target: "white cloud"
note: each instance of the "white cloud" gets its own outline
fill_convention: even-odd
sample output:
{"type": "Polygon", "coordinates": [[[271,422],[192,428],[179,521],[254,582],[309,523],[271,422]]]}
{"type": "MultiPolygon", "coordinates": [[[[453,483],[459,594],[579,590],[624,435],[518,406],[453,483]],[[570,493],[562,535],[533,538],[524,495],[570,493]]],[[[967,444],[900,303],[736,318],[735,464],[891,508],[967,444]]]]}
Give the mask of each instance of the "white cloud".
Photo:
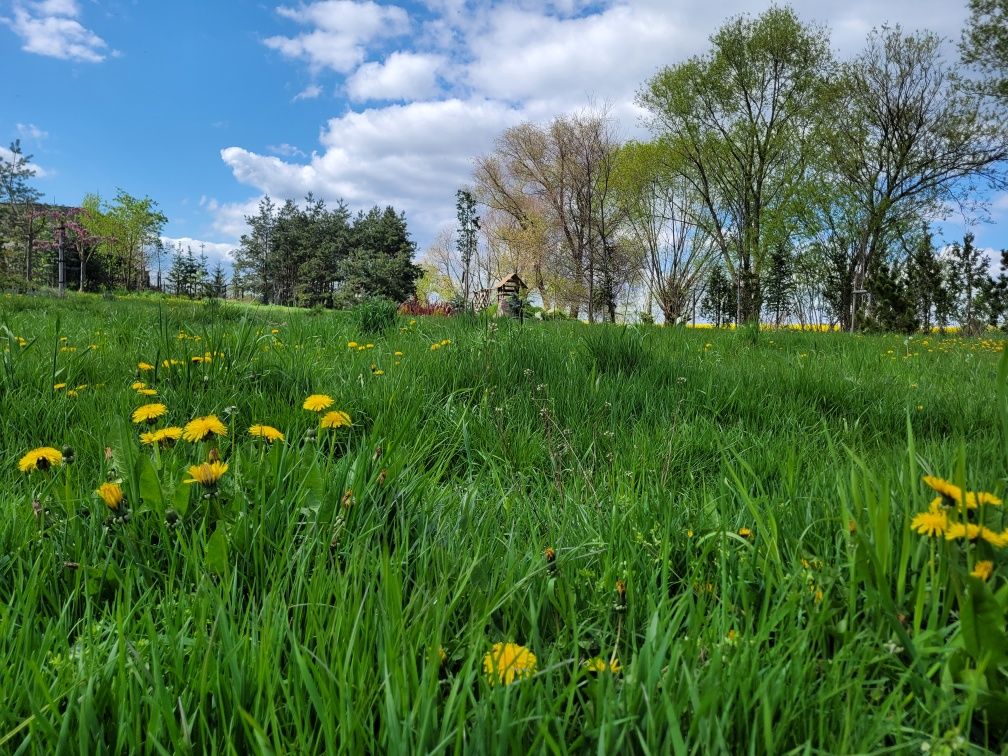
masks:
{"type": "Polygon", "coordinates": [[[170,267],[172,248],[177,247],[185,254],[188,248],[192,249],[193,254],[198,257],[202,252],[206,254],[211,268],[218,261],[230,263],[232,259],[231,253],[237,245],[229,243],[214,242],[188,237],[174,237],[162,236],[161,239],[168,253],[162,260],[162,274],[170,267]]]}
{"type": "Polygon", "coordinates": [[[382,5],[372,1],[356,2],[352,0],[322,0],[295,7],[280,6],[277,11],[282,17],[309,27],[309,31],[290,37],[278,35],[263,40],[265,45],[287,57],[308,62],[312,70],[317,71],[328,68],[341,73],[349,72],[364,60],[367,44],[379,39],[399,36],[409,30],[409,17],[405,10],[396,6],[382,5]]]}
{"type": "Polygon", "coordinates": [[[266,149],[276,155],[284,157],[307,157],[306,153],[305,153],[296,146],[286,143],[282,143],[278,145],[268,145],[266,149]]]}
{"type": "Polygon", "coordinates": [[[102,62],[108,54],[114,54],[103,39],[83,26],[77,19],[81,11],[74,0],[42,0],[38,2],[26,2],[15,0],[13,7],[13,18],[4,18],[0,20],[11,28],[22,40],[25,51],[45,56],[80,62],[102,62]]]}
{"type": "Polygon", "coordinates": [[[295,101],[318,98],[322,92],[322,87],[316,84],[310,84],[294,96],[293,100],[295,101]]]}
{"type": "Polygon", "coordinates": [[[418,100],[435,96],[439,90],[437,79],[438,72],[445,64],[445,59],[438,55],[407,52],[394,52],[383,62],[371,62],[363,64],[347,80],[347,92],[354,101],[381,100],[418,100]]]}
{"type": "Polygon", "coordinates": [[[472,158],[484,150],[500,130],[523,119],[525,113],[502,103],[484,99],[451,99],[434,102],[419,102],[348,113],[330,120],[321,135],[322,153],[313,155],[307,163],[294,163],[231,146],[221,151],[221,156],[238,181],[278,198],[301,198],[309,191],[331,202],[342,198],[356,208],[390,204],[406,212],[411,223],[417,224],[418,241],[452,215],[455,189],[471,181],[472,158]]]}
{"type": "Polygon", "coordinates": [[[33,124],[16,123],[16,129],[22,138],[30,139],[37,142],[45,139],[48,137],[48,133],[33,124]]]}

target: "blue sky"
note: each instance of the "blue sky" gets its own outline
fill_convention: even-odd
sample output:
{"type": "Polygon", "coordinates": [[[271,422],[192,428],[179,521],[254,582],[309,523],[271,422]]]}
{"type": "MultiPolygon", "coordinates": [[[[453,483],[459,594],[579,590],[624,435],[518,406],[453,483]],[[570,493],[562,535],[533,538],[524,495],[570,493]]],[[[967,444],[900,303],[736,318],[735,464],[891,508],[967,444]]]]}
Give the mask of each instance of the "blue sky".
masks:
{"type": "MultiPolygon", "coordinates": [[[[212,257],[225,255],[243,230],[243,215],[253,210],[262,194],[299,198],[310,190],[330,201],[343,197],[354,209],[389,203],[404,211],[421,251],[439,229],[453,222],[455,189],[469,180],[473,157],[490,149],[495,135],[520,120],[540,120],[585,106],[590,99],[607,104],[625,136],[642,134],[634,92],[657,68],[704,50],[708,36],[732,13],[762,11],[767,4],[747,1],[651,0],[588,2],[581,0],[430,0],[400,3],[347,0],[256,2],[249,0],[0,0],[0,70],[6,72],[0,102],[0,145],[19,137],[39,168],[36,185],[50,201],[76,204],[87,191],[112,196],[117,188],[156,199],[169,219],[166,237],[206,243],[212,257]]],[[[843,4],[815,0],[793,4],[805,19],[829,26],[839,56],[856,53],[869,29],[888,20],[915,29],[920,23],[955,40],[966,16],[965,0],[852,0],[843,4]]],[[[1008,194],[993,197],[995,224],[975,228],[980,246],[1008,248],[1008,194]]],[[[946,226],[946,237],[962,234],[954,222],[946,226]]]]}

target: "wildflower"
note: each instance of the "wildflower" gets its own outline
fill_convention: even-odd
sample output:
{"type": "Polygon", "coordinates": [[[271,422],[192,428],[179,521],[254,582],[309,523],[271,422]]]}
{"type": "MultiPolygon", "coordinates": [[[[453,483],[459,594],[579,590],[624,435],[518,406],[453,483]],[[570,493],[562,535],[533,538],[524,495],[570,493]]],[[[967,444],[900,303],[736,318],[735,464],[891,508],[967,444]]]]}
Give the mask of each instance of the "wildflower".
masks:
{"type": "Polygon", "coordinates": [[[544,552],[544,556],[547,563],[551,563],[555,562],[556,556],[555,549],[551,547],[547,547],[544,552]]]}
{"type": "Polygon", "coordinates": [[[136,424],[145,423],[151,424],[155,422],[167,412],[167,408],[164,404],[158,403],[144,405],[136,409],[132,414],[132,422],[136,424]]]}
{"type": "Polygon", "coordinates": [[[227,435],[227,428],[214,414],[209,416],[196,418],[187,423],[184,428],[182,436],[186,441],[196,442],[204,441],[212,435],[224,436],[227,435]]]}
{"type": "Polygon", "coordinates": [[[172,445],[181,438],[183,430],[181,427],[171,426],[151,432],[142,433],[140,437],[141,443],[148,445],[172,445]]]}
{"type": "Polygon", "coordinates": [[[270,443],[277,441],[285,441],[284,434],[274,427],[260,424],[256,424],[251,426],[248,431],[251,436],[263,438],[270,443]]]}
{"type": "Polygon", "coordinates": [[[54,466],[58,466],[63,460],[63,456],[59,450],[51,447],[42,447],[31,450],[20,459],[19,464],[19,471],[26,473],[36,470],[45,471],[54,466]]]}
{"type": "Polygon", "coordinates": [[[988,580],[993,571],[993,562],[989,560],[983,560],[977,562],[970,574],[984,581],[988,580]]]}
{"type": "Polygon", "coordinates": [[[107,482],[101,484],[95,492],[104,502],[109,509],[113,510],[117,510],[125,498],[119,483],[107,482]]]}
{"type": "Polygon", "coordinates": [[[403,356],[403,352],[399,351],[394,352],[394,354],[395,357],[401,357],[403,356]]]}
{"type": "Polygon", "coordinates": [[[328,408],[333,404],[333,400],[330,396],[323,394],[312,394],[306,398],[303,404],[303,409],[316,412],[320,412],[328,408]]]}
{"type": "Polygon", "coordinates": [[[374,369],[373,371],[372,369],[372,374],[376,376],[381,376],[385,374],[385,371],[381,369],[374,369]]]}
{"type": "Polygon", "coordinates": [[[130,386],[134,391],[138,391],[142,389],[146,388],[146,383],[140,381],[136,381],[130,386]]]}
{"type": "Polygon", "coordinates": [[[439,666],[444,664],[447,659],[447,654],[445,649],[443,645],[439,645],[437,652],[439,662],[439,666]]]}
{"type": "Polygon", "coordinates": [[[197,483],[206,487],[215,487],[224,474],[227,472],[228,468],[227,464],[218,460],[211,462],[205,462],[199,465],[190,466],[188,469],[190,479],[183,481],[187,484],[197,483]]]}
{"type": "Polygon", "coordinates": [[[355,349],[359,346],[357,342],[353,341],[348,341],[347,346],[350,349],[355,349]]]}
{"type": "Polygon", "coordinates": [[[491,651],[484,656],[483,663],[483,669],[491,686],[498,683],[511,684],[516,680],[529,677],[535,672],[537,663],[536,657],[528,648],[511,642],[505,643],[498,642],[493,645],[491,651]]]}
{"type": "Polygon", "coordinates": [[[158,392],[154,389],[150,388],[144,388],[137,391],[138,394],[144,396],[156,396],[158,392]]]}
{"type": "Polygon", "coordinates": [[[738,530],[738,535],[743,538],[750,539],[754,536],[753,535],[752,531],[748,528],[743,527],[738,530]]]}
{"type": "Polygon", "coordinates": [[[946,540],[956,540],[963,539],[973,541],[979,539],[984,541],[996,548],[1002,548],[1008,545],[1008,530],[997,532],[988,527],[971,523],[964,523],[960,522],[949,525],[945,533],[946,540]]]}
{"type": "Polygon", "coordinates": [[[609,672],[615,675],[620,673],[622,669],[618,659],[613,658],[609,663],[604,659],[600,657],[595,657],[585,662],[584,666],[590,672],[598,674],[609,672]]]}
{"type": "Polygon", "coordinates": [[[138,370],[145,372],[154,370],[154,366],[148,363],[142,361],[138,363],[138,370]]]}
{"type": "Polygon", "coordinates": [[[348,413],[341,411],[330,411],[321,418],[320,425],[323,428],[331,428],[348,427],[352,424],[351,419],[348,413]]]}
{"type": "Polygon", "coordinates": [[[58,391],[63,389],[66,388],[67,383],[56,383],[58,384],[54,384],[53,389],[54,391],[58,391]]]}
{"type": "Polygon", "coordinates": [[[920,535],[934,537],[940,536],[948,531],[949,525],[947,515],[943,512],[926,511],[916,514],[912,519],[910,527],[920,535]]]}
{"type": "Polygon", "coordinates": [[[989,492],[965,492],[959,487],[947,480],[933,476],[923,476],[922,480],[928,486],[945,498],[961,505],[965,504],[966,508],[971,509],[986,505],[995,506],[1001,506],[1003,502],[1000,498],[989,492]]]}

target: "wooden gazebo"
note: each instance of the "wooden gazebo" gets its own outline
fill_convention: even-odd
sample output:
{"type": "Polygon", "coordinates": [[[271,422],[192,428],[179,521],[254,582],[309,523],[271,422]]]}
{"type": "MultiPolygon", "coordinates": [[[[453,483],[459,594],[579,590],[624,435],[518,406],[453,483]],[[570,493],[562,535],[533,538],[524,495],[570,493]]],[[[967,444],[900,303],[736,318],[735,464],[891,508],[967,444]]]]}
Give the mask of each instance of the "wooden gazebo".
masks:
{"type": "Polygon", "coordinates": [[[528,287],[516,272],[504,277],[487,289],[482,289],[476,292],[473,298],[473,309],[483,309],[489,306],[491,300],[491,296],[495,296],[498,307],[498,315],[511,315],[509,303],[511,296],[522,297],[522,292],[527,291],[528,287]]]}

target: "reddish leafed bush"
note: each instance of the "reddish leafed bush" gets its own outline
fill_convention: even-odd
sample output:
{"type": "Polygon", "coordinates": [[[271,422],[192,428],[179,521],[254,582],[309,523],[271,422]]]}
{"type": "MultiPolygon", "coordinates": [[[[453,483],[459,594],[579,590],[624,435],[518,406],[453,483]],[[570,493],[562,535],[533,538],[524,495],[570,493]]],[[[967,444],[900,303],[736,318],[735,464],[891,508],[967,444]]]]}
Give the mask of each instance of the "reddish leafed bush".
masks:
{"type": "Polygon", "coordinates": [[[451,316],[454,312],[452,306],[448,303],[441,303],[433,304],[416,300],[408,300],[400,305],[398,311],[400,315],[415,316],[426,316],[430,315],[441,316],[451,316]]]}

